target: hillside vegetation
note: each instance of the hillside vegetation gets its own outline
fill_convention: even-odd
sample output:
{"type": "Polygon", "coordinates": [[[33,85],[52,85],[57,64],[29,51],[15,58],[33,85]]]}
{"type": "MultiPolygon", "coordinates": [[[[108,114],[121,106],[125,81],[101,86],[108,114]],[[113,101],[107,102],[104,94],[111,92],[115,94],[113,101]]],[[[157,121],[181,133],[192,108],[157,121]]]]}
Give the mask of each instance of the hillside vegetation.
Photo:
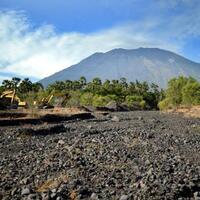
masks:
{"type": "Polygon", "coordinates": [[[175,108],[183,105],[187,106],[198,105],[200,104],[200,83],[192,77],[180,77],[171,79],[168,83],[168,86],[166,90],[160,89],[159,86],[153,83],[149,84],[146,82],[141,82],[137,81],[133,82],[128,82],[124,77],[119,80],[107,80],[103,82],[100,78],[95,78],[88,83],[85,77],[81,77],[79,80],[73,81],[68,80],[64,81],[57,81],[45,88],[39,83],[32,83],[28,78],[23,80],[15,77],[10,80],[4,80],[0,88],[0,93],[6,90],[15,90],[20,98],[28,103],[29,107],[33,107],[35,101],[39,102],[50,95],[54,96],[50,103],[53,105],[58,105],[63,107],[84,106],[102,107],[114,103],[130,110],[146,110],[159,109],[163,110],[171,108],[175,108]],[[57,98],[64,99],[59,105],[57,98]]]}

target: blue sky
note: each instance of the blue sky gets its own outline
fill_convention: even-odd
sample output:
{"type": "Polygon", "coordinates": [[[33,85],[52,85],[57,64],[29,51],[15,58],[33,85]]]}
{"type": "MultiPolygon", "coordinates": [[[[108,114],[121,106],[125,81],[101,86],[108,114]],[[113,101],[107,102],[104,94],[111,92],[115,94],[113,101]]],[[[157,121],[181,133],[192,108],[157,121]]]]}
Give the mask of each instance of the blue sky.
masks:
{"type": "Polygon", "coordinates": [[[52,0],[54,1],[42,0],[44,1],[38,0],[31,1],[23,0],[15,0],[13,4],[13,0],[1,0],[0,4],[1,8],[6,8],[14,10],[24,10],[27,12],[27,16],[36,24],[39,25],[45,23],[54,25],[58,31],[75,31],[87,33],[92,32],[96,30],[108,28],[115,25],[129,21],[134,20],[140,19],[146,11],[145,7],[143,8],[145,2],[140,1],[130,0],[74,0],[52,0]],[[139,9],[133,9],[135,8],[141,8],[139,9]]]}
{"type": "Polygon", "coordinates": [[[24,77],[28,76],[33,80],[37,80],[78,62],[96,51],[101,52],[109,51],[113,48],[126,48],[151,47],[156,47],[170,50],[180,54],[196,62],[200,62],[200,0],[113,0],[33,0],[0,0],[0,79],[11,77],[13,75],[24,77]]]}

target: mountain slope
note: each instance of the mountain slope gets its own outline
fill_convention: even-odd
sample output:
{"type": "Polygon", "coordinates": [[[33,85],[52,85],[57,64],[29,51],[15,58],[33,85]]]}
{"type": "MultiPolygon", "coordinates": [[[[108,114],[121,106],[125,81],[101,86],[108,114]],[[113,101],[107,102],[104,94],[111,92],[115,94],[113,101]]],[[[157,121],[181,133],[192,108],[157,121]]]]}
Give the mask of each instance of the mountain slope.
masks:
{"type": "Polygon", "coordinates": [[[78,80],[81,76],[85,76],[88,81],[92,80],[93,78],[98,77],[103,80],[108,79],[119,79],[124,76],[129,81],[135,81],[135,80],[152,82],[156,83],[162,87],[165,87],[169,79],[181,75],[188,76],[192,76],[199,80],[200,80],[200,64],[191,61],[172,52],[160,49],[154,48],[140,48],[138,49],[129,50],[123,49],[115,49],[105,53],[96,53],[83,60],[79,63],[56,73],[52,75],[41,80],[40,82],[45,86],[56,81],[65,80],[78,80]]]}

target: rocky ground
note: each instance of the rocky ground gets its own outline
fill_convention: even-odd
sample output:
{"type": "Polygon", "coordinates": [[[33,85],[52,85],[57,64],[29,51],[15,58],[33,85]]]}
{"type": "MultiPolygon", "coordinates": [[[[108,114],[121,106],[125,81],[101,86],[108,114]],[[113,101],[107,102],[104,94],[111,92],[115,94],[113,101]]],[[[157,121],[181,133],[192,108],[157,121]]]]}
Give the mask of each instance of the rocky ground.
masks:
{"type": "Polygon", "coordinates": [[[68,199],[74,200],[82,199],[101,200],[158,199],[177,199],[181,200],[188,199],[200,200],[200,119],[184,118],[180,116],[172,114],[162,114],[158,112],[147,112],[135,112],[113,113],[107,116],[98,116],[94,119],[66,122],[58,125],[54,124],[50,125],[28,125],[12,127],[0,127],[0,199],[12,199],[16,200],[27,199],[40,199],[44,200],[53,199],[57,200],[68,199]]]}

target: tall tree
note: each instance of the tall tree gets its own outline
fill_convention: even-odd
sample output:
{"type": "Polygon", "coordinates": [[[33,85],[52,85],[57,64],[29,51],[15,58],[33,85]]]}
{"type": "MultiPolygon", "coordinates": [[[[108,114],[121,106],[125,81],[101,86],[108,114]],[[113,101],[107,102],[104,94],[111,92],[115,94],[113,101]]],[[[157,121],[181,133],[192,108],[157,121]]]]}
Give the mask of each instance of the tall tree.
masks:
{"type": "Polygon", "coordinates": [[[81,76],[79,80],[80,84],[82,88],[87,84],[87,81],[85,77],[83,76],[81,76]]]}
{"type": "Polygon", "coordinates": [[[32,91],[32,82],[28,79],[30,78],[25,78],[24,81],[23,79],[19,85],[19,89],[18,89],[20,93],[27,93],[31,91],[32,91]]]}
{"type": "Polygon", "coordinates": [[[15,89],[15,91],[18,87],[20,83],[21,79],[17,77],[13,77],[11,81],[13,85],[13,89],[15,89]]]}

